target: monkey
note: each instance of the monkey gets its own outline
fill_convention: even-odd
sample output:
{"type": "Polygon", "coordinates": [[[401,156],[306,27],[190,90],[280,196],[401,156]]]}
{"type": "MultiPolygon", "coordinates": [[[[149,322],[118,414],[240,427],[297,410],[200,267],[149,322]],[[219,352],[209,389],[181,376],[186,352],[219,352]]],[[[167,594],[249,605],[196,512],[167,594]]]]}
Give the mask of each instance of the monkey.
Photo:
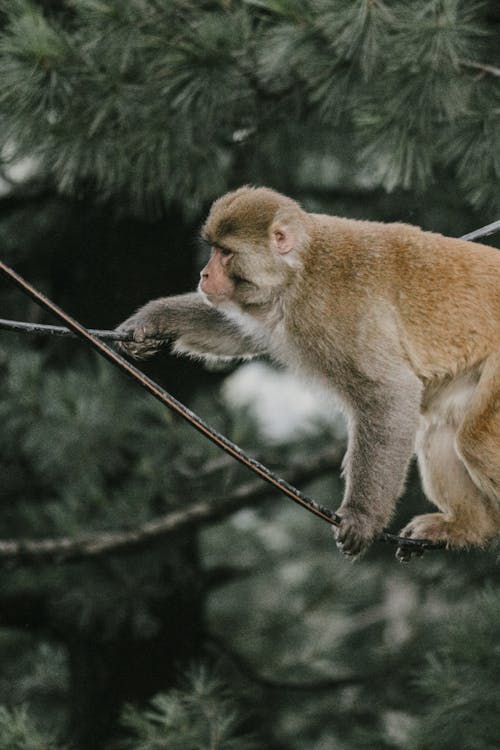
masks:
{"type": "MultiPolygon", "coordinates": [[[[133,341],[120,343],[121,350],[136,359],[152,355],[163,340],[170,340],[174,352],[209,361],[243,359],[265,356],[328,389],[339,400],[348,423],[348,443],[343,463],[344,495],[337,512],[341,523],[334,529],[338,549],[351,558],[359,556],[385,528],[404,489],[409,463],[416,453],[423,491],[438,511],[415,516],[400,532],[403,538],[431,540],[451,548],[484,547],[500,530],[500,252],[491,247],[429,232],[408,224],[365,221],[306,212],[296,201],[269,188],[244,186],[215,200],[200,233],[212,250],[195,292],[150,301],[117,328],[133,334],[133,341]]],[[[403,562],[412,555],[403,543],[395,554],[403,562]]]]}

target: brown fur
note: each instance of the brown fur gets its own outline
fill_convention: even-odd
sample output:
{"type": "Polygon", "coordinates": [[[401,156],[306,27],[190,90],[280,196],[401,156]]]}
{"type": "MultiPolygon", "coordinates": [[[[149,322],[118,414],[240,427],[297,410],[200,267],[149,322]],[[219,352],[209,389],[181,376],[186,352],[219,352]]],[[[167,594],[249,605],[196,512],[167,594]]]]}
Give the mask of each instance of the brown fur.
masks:
{"type": "Polygon", "coordinates": [[[269,189],[244,187],[215,201],[202,232],[215,250],[202,272],[199,293],[150,302],[120,327],[134,332],[135,342],[122,347],[134,356],[148,355],[155,347],[145,340],[147,335],[171,336],[177,351],[207,357],[250,357],[264,354],[324,384],[340,396],[349,422],[349,443],[345,461],[346,490],[339,512],[342,519],[336,541],[346,554],[356,555],[383,529],[401,492],[411,454],[416,450],[426,495],[442,512],[415,517],[402,532],[405,536],[429,538],[452,546],[483,545],[500,530],[500,253],[492,248],[425,232],[414,226],[360,221],[305,213],[296,202],[269,189]]]}

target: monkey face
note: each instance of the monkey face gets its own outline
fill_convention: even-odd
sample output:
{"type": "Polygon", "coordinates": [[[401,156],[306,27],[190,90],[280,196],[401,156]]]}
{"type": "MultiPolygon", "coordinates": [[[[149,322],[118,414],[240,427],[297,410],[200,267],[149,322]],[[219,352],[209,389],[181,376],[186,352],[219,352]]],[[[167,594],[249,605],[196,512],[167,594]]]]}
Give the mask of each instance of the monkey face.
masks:
{"type": "Polygon", "coordinates": [[[229,267],[234,254],[228,249],[220,247],[214,247],[210,259],[200,273],[200,279],[199,288],[211,303],[216,304],[225,301],[232,301],[234,296],[236,284],[229,271],[229,267]]]}
{"type": "Polygon", "coordinates": [[[228,302],[243,309],[252,306],[262,306],[274,300],[277,294],[291,282],[294,273],[285,260],[277,255],[269,243],[253,244],[249,241],[237,240],[233,237],[230,242],[237,250],[231,250],[227,247],[214,246],[209,260],[200,273],[199,289],[212,305],[221,307],[228,302]]]}
{"type": "Polygon", "coordinates": [[[296,203],[288,199],[282,200],[274,191],[262,188],[243,188],[225,196],[214,203],[202,231],[203,239],[212,246],[211,258],[201,272],[199,289],[211,304],[221,306],[228,302],[241,308],[264,306],[272,302],[292,281],[300,264],[299,255],[303,237],[297,226],[303,222],[303,213],[296,203]]]}

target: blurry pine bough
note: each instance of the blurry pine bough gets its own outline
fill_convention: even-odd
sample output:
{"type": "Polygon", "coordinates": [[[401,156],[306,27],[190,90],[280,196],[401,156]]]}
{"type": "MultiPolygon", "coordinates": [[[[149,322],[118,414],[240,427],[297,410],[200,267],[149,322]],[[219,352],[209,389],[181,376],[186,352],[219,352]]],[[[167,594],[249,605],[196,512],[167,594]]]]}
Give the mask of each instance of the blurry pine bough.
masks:
{"type": "MultiPolygon", "coordinates": [[[[191,243],[208,202],[240,182],[271,185],[299,197],[309,209],[372,219],[401,219],[455,236],[498,215],[498,118],[500,13],[496,2],[348,0],[239,0],[228,2],[177,0],[1,0],[0,5],[0,127],[2,188],[0,231],[2,256],[91,324],[111,326],[151,294],[187,290],[199,261],[191,243]]],[[[0,569],[0,750],[61,750],[66,747],[111,749],[110,735],[126,732],[133,750],[211,746],[178,702],[201,693],[180,676],[194,663],[214,661],[237,706],[224,703],[223,721],[239,714],[244,723],[228,735],[209,725],[216,750],[246,750],[249,724],[259,747],[293,750],[406,750],[494,748],[500,737],[498,547],[466,555],[429,555],[409,570],[396,566],[386,548],[374,547],[361,567],[332,556],[332,541],[322,524],[289,504],[250,494],[236,512],[182,531],[135,554],[58,565],[0,569]],[[121,724],[124,704],[144,705],[144,696],[173,692],[176,705],[138,709],[134,728],[121,724]]],[[[72,344],[0,336],[0,502],[3,536],[54,537],[134,528],[201,495],[213,503],[246,483],[238,468],[152,402],[72,344]]],[[[167,377],[212,424],[279,470],[302,467],[340,439],[323,429],[270,444],[243,407],[236,415],[217,399],[218,386],[197,368],[196,378],[165,358],[167,377]]],[[[329,468],[307,488],[329,506],[340,495],[341,482],[329,468]]],[[[2,287],[2,317],[32,319],[23,299],[2,287]]],[[[404,503],[404,518],[421,507],[417,479],[411,475],[404,503]]],[[[221,712],[204,696],[202,705],[217,718],[221,712]]]]}
{"type": "Polygon", "coordinates": [[[83,0],[34,3],[29,0],[2,2],[3,33],[0,45],[1,137],[4,184],[24,182],[28,170],[39,184],[49,178],[64,194],[120,197],[124,210],[160,214],[167,206],[179,204],[186,214],[197,215],[205,204],[226,191],[238,169],[248,182],[277,185],[294,184],[299,190],[369,194],[379,189],[427,189],[446,172],[464,202],[494,211],[498,208],[497,134],[492,114],[500,77],[497,53],[498,10],[493,2],[480,4],[449,0],[406,2],[251,0],[235,2],[132,0],[83,0]]]}

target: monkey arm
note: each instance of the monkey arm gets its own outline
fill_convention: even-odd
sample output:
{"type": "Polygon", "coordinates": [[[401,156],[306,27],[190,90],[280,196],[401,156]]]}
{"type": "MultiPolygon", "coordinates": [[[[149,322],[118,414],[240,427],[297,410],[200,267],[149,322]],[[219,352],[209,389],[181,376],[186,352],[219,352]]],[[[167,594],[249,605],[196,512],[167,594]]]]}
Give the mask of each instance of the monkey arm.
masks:
{"type": "Polygon", "coordinates": [[[345,493],[338,513],[342,520],[336,532],[338,546],[346,554],[356,556],[380,533],[389,520],[397,500],[403,489],[409,462],[414,451],[415,439],[419,418],[422,387],[417,377],[408,371],[401,371],[384,380],[371,384],[370,392],[356,394],[356,406],[353,410],[350,422],[348,449],[344,461],[345,493]]]}
{"type": "Polygon", "coordinates": [[[229,320],[220,312],[208,304],[197,292],[151,300],[116,329],[121,332],[132,332],[133,341],[120,342],[119,347],[123,352],[137,359],[147,358],[157,352],[164,342],[170,341],[175,352],[197,357],[230,359],[235,358],[250,358],[264,353],[261,347],[248,336],[242,333],[236,324],[229,320]]]}

